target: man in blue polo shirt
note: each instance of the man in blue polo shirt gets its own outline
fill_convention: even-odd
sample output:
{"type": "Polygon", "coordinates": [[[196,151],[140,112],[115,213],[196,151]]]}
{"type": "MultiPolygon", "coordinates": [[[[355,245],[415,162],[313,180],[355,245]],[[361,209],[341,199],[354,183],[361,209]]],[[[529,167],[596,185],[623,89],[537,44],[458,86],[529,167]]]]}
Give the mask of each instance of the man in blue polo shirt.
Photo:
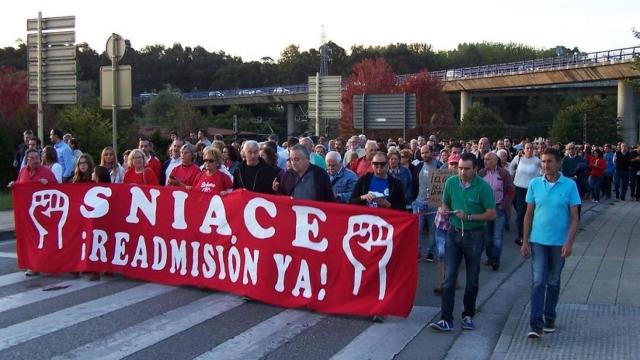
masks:
{"type": "Polygon", "coordinates": [[[64,142],[63,139],[64,133],[59,129],[55,128],[50,130],[50,140],[54,147],[57,153],[58,161],[62,167],[62,176],[63,182],[67,182],[73,177],[74,165],[74,159],[73,153],[69,145],[64,142]]]}
{"type": "Polygon", "coordinates": [[[556,307],[558,301],[560,289],[560,277],[565,259],[571,252],[579,221],[578,214],[578,207],[581,203],[576,183],[559,172],[561,161],[560,153],[556,149],[548,148],[543,153],[541,159],[541,168],[544,176],[535,178],[530,182],[526,198],[527,206],[524,221],[523,243],[521,247],[521,255],[525,257],[532,254],[532,283],[530,323],[531,331],[526,335],[530,338],[540,338],[544,332],[550,333],[555,331],[556,307]]]}

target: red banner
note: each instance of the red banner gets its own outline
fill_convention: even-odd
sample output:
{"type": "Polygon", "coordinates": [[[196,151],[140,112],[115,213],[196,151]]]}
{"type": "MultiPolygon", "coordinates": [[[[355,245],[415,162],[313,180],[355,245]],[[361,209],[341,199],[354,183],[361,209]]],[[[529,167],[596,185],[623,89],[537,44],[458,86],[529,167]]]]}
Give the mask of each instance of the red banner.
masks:
{"type": "Polygon", "coordinates": [[[226,291],[275,305],[294,308],[303,307],[326,313],[349,314],[366,316],[385,315],[408,316],[413,305],[417,284],[417,218],[405,212],[351,205],[295,200],[288,197],[259,194],[246,191],[235,191],[223,197],[171,188],[129,185],[82,184],[44,185],[32,183],[16,185],[13,190],[18,262],[20,267],[47,273],[86,271],[120,273],[126,276],[170,285],[191,285],[226,291]]]}

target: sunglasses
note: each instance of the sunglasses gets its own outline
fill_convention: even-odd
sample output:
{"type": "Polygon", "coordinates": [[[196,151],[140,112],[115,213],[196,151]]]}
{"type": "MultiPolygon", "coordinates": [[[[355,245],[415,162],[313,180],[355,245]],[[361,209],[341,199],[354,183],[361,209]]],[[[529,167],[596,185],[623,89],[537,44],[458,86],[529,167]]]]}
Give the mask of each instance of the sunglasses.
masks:
{"type": "Polygon", "coordinates": [[[387,165],[387,162],[372,162],[372,165],[378,167],[383,167],[387,165]]]}
{"type": "Polygon", "coordinates": [[[207,163],[213,163],[217,161],[213,159],[212,159],[204,159],[203,161],[207,163]]]}

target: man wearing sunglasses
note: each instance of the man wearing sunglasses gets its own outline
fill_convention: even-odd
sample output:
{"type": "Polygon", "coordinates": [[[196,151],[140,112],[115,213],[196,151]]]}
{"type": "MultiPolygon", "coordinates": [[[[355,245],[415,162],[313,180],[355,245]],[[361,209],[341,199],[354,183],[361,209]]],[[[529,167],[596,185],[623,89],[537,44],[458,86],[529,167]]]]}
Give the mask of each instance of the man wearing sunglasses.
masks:
{"type": "Polygon", "coordinates": [[[365,205],[372,207],[389,208],[400,210],[405,210],[405,205],[404,194],[402,184],[400,181],[388,175],[388,160],[386,154],[378,152],[373,156],[371,164],[373,172],[367,173],[358,180],[353,191],[351,198],[351,203],[365,205]]]}

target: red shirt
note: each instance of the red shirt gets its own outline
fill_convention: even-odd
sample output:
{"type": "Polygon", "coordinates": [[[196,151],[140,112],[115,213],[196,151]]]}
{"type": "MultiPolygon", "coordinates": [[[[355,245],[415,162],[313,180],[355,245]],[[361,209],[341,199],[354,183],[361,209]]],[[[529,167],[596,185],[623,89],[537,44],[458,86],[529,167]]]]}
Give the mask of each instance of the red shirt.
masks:
{"type": "Polygon", "coordinates": [[[212,194],[213,195],[218,194],[224,190],[229,190],[233,189],[233,184],[230,178],[225,174],[217,170],[213,175],[208,175],[205,171],[200,174],[196,180],[193,189],[195,191],[212,194]]]}
{"type": "Polygon", "coordinates": [[[156,175],[156,179],[160,179],[161,177],[161,171],[162,165],[157,157],[153,156],[149,159],[148,166],[153,170],[155,177],[156,175]]]}
{"type": "Polygon", "coordinates": [[[57,183],[55,176],[51,170],[45,166],[39,165],[34,171],[30,171],[30,169],[26,166],[20,170],[16,183],[20,183],[37,182],[42,179],[46,179],[50,183],[57,183]]]}
{"type": "Polygon", "coordinates": [[[197,178],[201,172],[200,168],[196,165],[192,163],[191,165],[185,166],[181,164],[177,166],[171,171],[170,178],[173,177],[187,186],[193,186],[197,178]]]}
{"type": "Polygon", "coordinates": [[[129,183],[136,184],[159,185],[158,179],[155,175],[152,169],[146,167],[142,173],[137,173],[133,167],[128,167],[124,175],[123,183],[125,184],[129,183]]]}
{"type": "Polygon", "coordinates": [[[600,177],[604,176],[604,171],[606,168],[606,161],[603,157],[590,156],[589,159],[589,163],[590,175],[592,176],[596,176],[600,177]]]}
{"type": "Polygon", "coordinates": [[[352,170],[359,176],[357,177],[361,177],[368,173],[372,173],[373,171],[372,166],[372,162],[368,160],[367,161],[366,155],[357,160],[354,165],[353,165],[351,170],[352,170]]]}

